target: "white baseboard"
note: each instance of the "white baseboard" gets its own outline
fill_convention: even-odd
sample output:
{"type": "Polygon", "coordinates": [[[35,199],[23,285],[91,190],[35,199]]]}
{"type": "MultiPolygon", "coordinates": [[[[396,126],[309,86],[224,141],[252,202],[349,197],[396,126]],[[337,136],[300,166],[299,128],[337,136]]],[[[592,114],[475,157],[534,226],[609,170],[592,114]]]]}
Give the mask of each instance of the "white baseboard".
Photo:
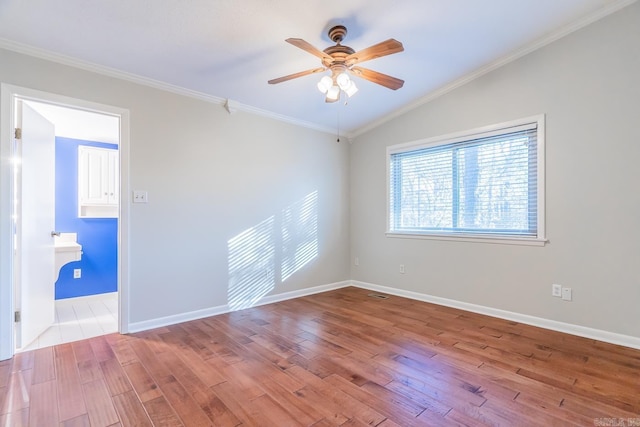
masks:
{"type": "Polygon", "coordinates": [[[640,349],[640,338],[586,327],[537,317],[493,308],[434,296],[430,295],[357,281],[351,281],[351,285],[356,287],[408,298],[477,313],[543,328],[570,334],[636,349],[640,349]]]}
{"type": "MultiPolygon", "coordinates": [[[[130,323],[128,329],[128,333],[133,333],[199,319],[226,313],[232,311],[228,304],[208,308],[144,321],[130,323]]],[[[266,296],[257,302],[254,306],[259,306],[328,291],[350,286],[353,284],[349,281],[343,281],[330,284],[317,286],[309,288],[266,296]]]]}
{"type": "MultiPolygon", "coordinates": [[[[345,281],[266,296],[253,306],[259,306],[352,286],[412,299],[491,316],[556,331],[632,348],[640,349],[640,338],[542,318],[514,312],[468,303],[395,288],[357,281],[345,281]]],[[[232,311],[227,304],[218,306],[129,324],[129,332],[133,333],[217,315],[232,311]]]]}

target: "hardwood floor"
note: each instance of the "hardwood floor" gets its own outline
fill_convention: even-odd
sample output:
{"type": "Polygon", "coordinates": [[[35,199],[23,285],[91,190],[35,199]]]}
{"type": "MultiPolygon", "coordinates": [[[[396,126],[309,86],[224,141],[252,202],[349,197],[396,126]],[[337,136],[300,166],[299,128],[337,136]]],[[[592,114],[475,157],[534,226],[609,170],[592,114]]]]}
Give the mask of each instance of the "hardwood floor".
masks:
{"type": "Polygon", "coordinates": [[[113,334],[17,354],[13,359],[0,363],[0,425],[5,426],[241,426],[378,426],[503,425],[507,426],[568,425],[640,425],[640,351],[390,295],[389,299],[373,299],[365,289],[347,288],[125,336],[113,334]]]}

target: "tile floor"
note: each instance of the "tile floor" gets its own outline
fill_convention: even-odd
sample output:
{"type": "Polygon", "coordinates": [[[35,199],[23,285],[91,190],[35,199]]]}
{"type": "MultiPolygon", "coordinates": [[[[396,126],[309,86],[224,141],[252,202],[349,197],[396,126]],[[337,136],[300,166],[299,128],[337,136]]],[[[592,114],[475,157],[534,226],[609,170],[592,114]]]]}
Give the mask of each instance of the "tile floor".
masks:
{"type": "Polygon", "coordinates": [[[19,352],[37,349],[63,343],[75,341],[96,336],[117,332],[118,328],[118,292],[109,293],[61,300],[56,300],[55,323],[35,340],[25,347],[16,351],[19,352]]]}

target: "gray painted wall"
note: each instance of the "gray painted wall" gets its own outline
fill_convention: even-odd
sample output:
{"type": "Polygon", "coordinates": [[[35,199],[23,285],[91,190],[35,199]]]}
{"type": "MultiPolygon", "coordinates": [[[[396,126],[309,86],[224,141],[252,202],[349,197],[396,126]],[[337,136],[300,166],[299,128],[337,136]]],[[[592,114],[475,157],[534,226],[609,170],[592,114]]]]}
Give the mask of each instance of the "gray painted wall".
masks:
{"type": "Polygon", "coordinates": [[[139,322],[227,304],[229,295],[229,240],[271,217],[274,247],[274,294],[352,279],[640,337],[640,278],[638,265],[640,250],[640,200],[639,183],[640,133],[637,123],[640,116],[640,4],[635,4],[356,138],[352,145],[336,143],[333,136],[241,112],[230,116],[221,106],[0,49],[0,82],[130,109],[130,188],[149,191],[149,204],[130,206],[130,321],[139,322]],[[547,247],[535,247],[385,238],[386,199],[385,150],[387,146],[542,113],[547,116],[547,247]],[[282,229],[288,208],[317,190],[318,255],[315,259],[283,282],[278,271],[284,256],[282,229]],[[550,296],[551,282],[573,287],[574,302],[567,303],[550,296]],[[397,273],[400,262],[406,265],[406,275],[397,273]],[[356,255],[361,265],[348,267],[356,255]]]}
{"type": "MultiPolygon", "coordinates": [[[[336,143],[334,136],[242,112],[230,116],[222,106],[5,50],[0,50],[0,81],[14,85],[110,105],[130,110],[130,188],[149,191],[149,204],[131,204],[130,215],[130,321],[134,323],[228,304],[230,279],[232,275],[246,285],[253,283],[258,287],[273,284],[271,295],[349,279],[349,206],[348,143],[336,143]],[[285,245],[282,231],[288,207],[293,209],[293,217],[299,216],[299,202],[314,192],[318,196],[312,211],[317,223],[317,256],[283,282],[280,269],[286,254],[296,243],[297,234],[285,245]],[[249,237],[243,240],[246,251],[240,270],[230,268],[230,239],[266,220],[271,221],[267,230],[261,229],[263,237],[270,241],[271,249],[249,237]],[[256,256],[272,266],[273,277],[251,277],[251,260],[256,256]]],[[[264,288],[255,291],[264,294],[264,288]]]]}
{"type": "Polygon", "coordinates": [[[635,4],[484,76],[356,138],[351,149],[351,257],[359,257],[359,266],[351,266],[352,278],[356,280],[633,336],[640,337],[640,167],[640,3],[635,4]],[[546,214],[548,245],[540,247],[385,238],[386,203],[386,146],[451,133],[539,114],[546,114],[546,214]],[[552,282],[573,288],[573,302],[565,302],[550,295],[552,282]],[[406,274],[398,273],[401,262],[406,268],[406,274]]]}

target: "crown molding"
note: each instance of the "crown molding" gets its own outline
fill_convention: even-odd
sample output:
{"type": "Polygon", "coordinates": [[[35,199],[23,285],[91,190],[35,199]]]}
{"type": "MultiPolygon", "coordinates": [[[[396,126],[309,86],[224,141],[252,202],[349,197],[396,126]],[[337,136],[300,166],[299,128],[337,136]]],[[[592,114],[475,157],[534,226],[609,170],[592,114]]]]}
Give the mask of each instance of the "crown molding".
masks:
{"type": "Polygon", "coordinates": [[[164,82],[130,73],[113,68],[49,51],[2,38],[0,38],[0,48],[8,50],[68,66],[127,81],[173,93],[199,99],[208,102],[220,105],[225,103],[225,99],[164,82]]]}
{"type": "Polygon", "coordinates": [[[514,61],[526,55],[558,40],[607,16],[636,2],[638,0],[618,0],[607,5],[558,30],[548,34],[521,48],[449,83],[442,86],[413,102],[383,117],[353,131],[350,135],[354,138],[372,130],[389,121],[405,114],[450,92],[488,73],[514,61]]]}
{"type": "Polygon", "coordinates": [[[240,111],[261,116],[282,122],[326,133],[334,133],[335,129],[287,116],[237,102],[237,101],[215,96],[157,80],[130,73],[113,68],[49,51],[6,39],[0,37],[0,48],[38,58],[107,76],[123,80],[164,91],[200,100],[221,106],[229,111],[228,106],[232,106],[233,112],[240,111]]]}
{"type": "MultiPolygon", "coordinates": [[[[232,105],[234,112],[239,111],[257,115],[309,129],[331,134],[335,133],[335,129],[291,117],[190,89],[90,62],[81,60],[75,58],[6,39],[0,37],[0,48],[73,67],[146,86],[172,93],[197,99],[221,106],[229,111],[227,105],[232,105]]],[[[619,0],[611,3],[558,30],[543,37],[512,53],[474,71],[454,81],[440,87],[423,97],[383,117],[353,131],[347,132],[343,135],[351,142],[354,138],[367,132],[393,119],[403,115],[450,92],[488,73],[520,58],[565,36],[605,17],[636,2],[638,0],[619,0]]]]}
{"type": "Polygon", "coordinates": [[[298,119],[248,105],[240,103],[234,100],[229,99],[228,102],[225,98],[221,104],[226,108],[225,104],[229,103],[234,112],[239,111],[261,116],[283,122],[325,133],[335,133],[335,129],[320,125],[311,122],[298,119]]]}

